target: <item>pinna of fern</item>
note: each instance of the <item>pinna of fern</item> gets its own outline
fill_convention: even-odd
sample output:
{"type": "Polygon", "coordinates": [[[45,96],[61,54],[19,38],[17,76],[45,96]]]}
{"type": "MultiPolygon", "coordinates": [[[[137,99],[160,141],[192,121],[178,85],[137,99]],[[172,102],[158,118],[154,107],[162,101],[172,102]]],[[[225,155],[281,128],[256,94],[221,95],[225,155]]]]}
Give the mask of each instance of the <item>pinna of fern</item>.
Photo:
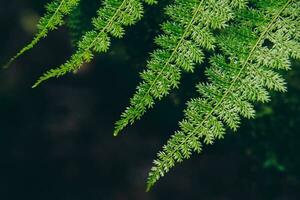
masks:
{"type": "MultiPolygon", "coordinates": [[[[98,16],[92,20],[94,30],[86,32],[82,38],[78,43],[78,47],[76,51],[67,62],[55,69],[51,69],[39,78],[37,82],[33,86],[33,88],[37,86],[44,81],[54,77],[59,77],[64,75],[69,72],[76,72],[83,64],[91,61],[95,53],[100,53],[105,52],[109,49],[110,45],[110,37],[122,38],[125,31],[123,26],[129,26],[134,24],[143,17],[143,6],[141,0],[105,0],[103,3],[103,8],[98,9],[98,16]]],[[[151,5],[157,2],[154,0],[145,0],[143,1],[151,5]]]]}
{"type": "Polygon", "coordinates": [[[3,67],[5,68],[9,67],[12,62],[14,61],[23,54],[33,48],[42,38],[46,37],[49,32],[56,29],[64,23],[64,16],[66,16],[71,13],[71,12],[78,4],[80,0],[55,0],[46,5],[46,14],[40,19],[38,24],[37,26],[38,30],[37,33],[32,41],[27,45],[20,50],[15,56],[11,58],[7,64],[3,67]]]}
{"type": "Polygon", "coordinates": [[[190,100],[187,104],[187,108],[184,112],[186,117],[179,123],[180,130],[175,132],[164,147],[158,154],[149,173],[147,184],[148,190],[166,173],[173,167],[184,160],[190,158],[193,152],[200,153],[202,150],[202,143],[209,144],[213,144],[214,140],[223,138],[226,131],[226,126],[235,131],[240,126],[241,117],[249,118],[254,118],[255,114],[253,103],[260,102],[268,102],[270,99],[268,90],[272,90],[282,92],[286,91],[285,81],[277,70],[288,70],[291,64],[289,58],[300,59],[299,23],[300,3],[292,0],[280,0],[276,1],[266,0],[253,2],[255,9],[251,8],[238,13],[239,18],[221,33],[217,39],[220,50],[223,54],[213,56],[210,60],[211,66],[205,71],[209,79],[209,83],[200,83],[197,87],[201,97],[190,100]]]}
{"type": "Polygon", "coordinates": [[[233,18],[233,10],[236,8],[241,8],[245,6],[245,0],[176,0],[174,4],[167,7],[166,12],[170,19],[162,25],[163,34],[155,38],[155,42],[160,48],[152,53],[150,60],[147,65],[147,69],[141,73],[142,82],[139,85],[136,92],[130,101],[130,105],[123,113],[120,120],[115,123],[115,128],[114,135],[116,135],[129,124],[133,124],[136,120],[140,119],[147,109],[151,107],[155,104],[155,100],[159,100],[169,94],[171,89],[177,88],[180,82],[181,75],[182,71],[193,72],[195,66],[203,62],[204,56],[203,49],[212,50],[215,48],[215,39],[213,34],[213,30],[225,28],[227,22],[233,18]]]}

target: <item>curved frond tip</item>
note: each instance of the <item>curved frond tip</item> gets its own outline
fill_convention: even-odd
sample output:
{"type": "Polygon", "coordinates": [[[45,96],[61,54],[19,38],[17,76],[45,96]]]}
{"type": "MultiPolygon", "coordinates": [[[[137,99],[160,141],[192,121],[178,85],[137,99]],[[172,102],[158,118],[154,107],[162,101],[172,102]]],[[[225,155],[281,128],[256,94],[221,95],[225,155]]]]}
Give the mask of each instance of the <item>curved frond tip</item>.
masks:
{"type": "Polygon", "coordinates": [[[24,47],[13,57],[9,60],[9,62],[4,65],[3,68],[8,68],[15,60],[28,51],[34,47],[42,38],[46,37],[49,32],[56,29],[63,24],[64,20],[63,21],[64,16],[68,15],[78,4],[80,0],[54,0],[53,2],[49,3],[46,7],[46,15],[41,18],[38,24],[38,29],[37,33],[34,38],[29,44],[24,47]]]}

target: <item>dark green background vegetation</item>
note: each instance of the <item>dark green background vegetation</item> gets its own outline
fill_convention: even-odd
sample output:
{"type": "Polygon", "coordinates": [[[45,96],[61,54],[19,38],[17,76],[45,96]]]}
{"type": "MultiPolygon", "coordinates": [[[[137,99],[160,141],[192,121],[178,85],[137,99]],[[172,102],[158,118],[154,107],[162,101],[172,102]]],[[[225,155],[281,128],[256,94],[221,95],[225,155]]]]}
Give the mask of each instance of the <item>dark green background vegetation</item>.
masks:
{"type": "MultiPolygon", "coordinates": [[[[180,89],[175,91],[148,113],[135,125],[126,129],[120,137],[112,137],[114,123],[128,102],[139,80],[137,75],[144,67],[149,51],[154,50],[153,41],[154,36],[159,33],[159,24],[165,19],[160,10],[169,0],[165,0],[158,6],[148,8],[144,19],[135,26],[129,28],[125,39],[112,41],[112,49],[106,54],[97,56],[93,62],[85,66],[75,75],[69,75],[58,80],[51,80],[37,89],[30,89],[33,83],[45,70],[63,63],[73,52],[72,44],[81,33],[70,33],[70,28],[64,27],[52,33],[35,48],[14,63],[10,69],[0,71],[0,196],[0,200],[97,200],[150,200],[181,199],[214,200],[249,199],[292,200],[300,199],[300,69],[300,63],[295,61],[292,70],[284,76],[288,79],[289,92],[285,94],[274,94],[271,103],[257,106],[259,111],[257,119],[251,121],[245,120],[238,133],[229,133],[225,139],[205,148],[202,155],[198,155],[178,166],[159,182],[150,193],[145,193],[145,184],[147,173],[157,152],[177,127],[177,122],[181,119],[185,101],[196,95],[194,85],[199,81],[204,80],[202,73],[205,65],[199,67],[194,75],[186,74],[180,89]]],[[[44,11],[43,6],[48,1],[24,0],[1,1],[0,2],[0,62],[4,63],[12,55],[32,38],[38,18],[44,11]]],[[[100,1],[92,0],[83,0],[82,10],[88,16],[93,16],[100,1]]],[[[88,29],[89,25],[88,17],[82,16],[77,23],[84,29],[88,29]]]]}

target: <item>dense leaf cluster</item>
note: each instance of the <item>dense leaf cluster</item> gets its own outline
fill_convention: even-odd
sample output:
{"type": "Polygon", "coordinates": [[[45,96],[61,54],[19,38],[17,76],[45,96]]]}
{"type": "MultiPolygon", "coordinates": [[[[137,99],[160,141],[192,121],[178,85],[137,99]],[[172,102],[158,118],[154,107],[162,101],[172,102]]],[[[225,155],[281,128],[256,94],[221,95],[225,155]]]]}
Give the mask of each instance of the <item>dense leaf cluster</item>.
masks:
{"type": "Polygon", "coordinates": [[[141,73],[142,82],[137,88],[136,94],[131,98],[130,105],[122,115],[120,120],[116,123],[115,136],[125,127],[129,124],[132,124],[144,114],[146,110],[154,105],[156,99],[161,99],[169,94],[170,90],[179,86],[182,71],[193,72],[196,65],[202,63],[205,56],[202,49],[214,51],[216,39],[213,34],[213,30],[225,28],[227,22],[233,18],[234,14],[232,9],[244,7],[245,1],[217,0],[176,0],[174,4],[167,7],[166,12],[170,19],[162,25],[164,34],[157,37],[155,41],[160,48],[151,54],[151,59],[148,61],[147,70],[141,73]]]}
{"type": "Polygon", "coordinates": [[[175,133],[159,153],[149,174],[148,181],[148,189],[150,189],[160,177],[170,170],[175,164],[189,158],[193,152],[200,153],[202,148],[202,143],[209,144],[213,144],[214,140],[223,138],[227,127],[236,131],[240,124],[241,117],[252,119],[255,115],[253,103],[258,102],[266,102],[270,101],[269,90],[273,90],[281,92],[286,92],[285,82],[280,73],[275,71],[279,69],[286,70],[290,69],[290,57],[300,59],[299,52],[300,47],[299,34],[299,15],[295,15],[300,12],[300,4],[289,1],[270,1],[260,2],[256,4],[256,9],[248,9],[238,12],[238,18],[217,37],[217,44],[223,54],[217,54],[210,59],[210,67],[205,70],[210,83],[200,83],[196,86],[201,97],[190,100],[187,104],[187,108],[184,112],[186,117],[179,123],[180,130],[175,133]],[[271,45],[265,46],[267,40],[271,45]]]}
{"type": "MultiPolygon", "coordinates": [[[[279,70],[289,70],[291,66],[291,59],[300,59],[300,2],[295,0],[174,0],[165,10],[168,20],[162,24],[162,33],[154,39],[158,49],[151,53],[146,68],[141,74],[141,81],[130,101],[130,105],[123,113],[120,120],[115,123],[115,136],[126,127],[142,117],[149,108],[153,107],[156,102],[169,94],[172,89],[178,88],[183,72],[194,72],[195,68],[203,64],[204,59],[210,60],[205,69],[205,74],[209,82],[197,84],[197,90],[200,96],[187,102],[187,107],[184,111],[184,118],[179,124],[179,130],[175,132],[157,156],[149,173],[147,185],[148,190],[173,167],[184,160],[190,158],[193,153],[201,153],[203,144],[213,144],[215,140],[222,139],[227,129],[235,131],[239,128],[242,118],[255,118],[254,104],[270,102],[270,91],[287,92],[285,81],[279,70]]],[[[154,0],[104,0],[102,6],[98,9],[97,16],[92,19],[92,30],[85,32],[78,43],[76,51],[69,60],[57,68],[50,70],[40,77],[33,87],[37,87],[40,83],[51,78],[62,76],[69,72],[76,72],[83,64],[91,61],[96,54],[106,52],[110,46],[111,37],[120,38],[124,36],[126,27],[134,24],[142,18],[144,11],[143,2],[150,4],[158,3],[154,0]]],[[[9,63],[31,48],[51,30],[55,29],[63,23],[63,18],[71,12],[78,4],[80,0],[55,0],[47,6],[47,13],[40,21],[38,27],[38,33],[30,44],[22,49],[9,63]]],[[[75,9],[72,17],[80,16],[75,9]]],[[[76,28],[76,23],[70,26],[76,28]]]]}

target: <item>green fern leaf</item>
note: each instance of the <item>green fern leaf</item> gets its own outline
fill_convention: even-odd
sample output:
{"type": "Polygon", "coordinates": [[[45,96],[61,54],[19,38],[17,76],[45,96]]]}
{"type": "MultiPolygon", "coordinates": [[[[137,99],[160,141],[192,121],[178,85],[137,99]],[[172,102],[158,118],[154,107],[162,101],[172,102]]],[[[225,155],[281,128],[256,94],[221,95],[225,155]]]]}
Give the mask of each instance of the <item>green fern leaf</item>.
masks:
{"type": "Polygon", "coordinates": [[[239,18],[229,27],[224,30],[217,39],[219,48],[223,53],[223,55],[216,55],[211,58],[211,67],[206,70],[210,83],[200,83],[197,87],[202,97],[190,100],[185,111],[185,119],[180,122],[180,130],[176,132],[158,154],[153,166],[148,176],[147,189],[148,190],[177,163],[189,158],[193,152],[201,153],[202,143],[209,144],[213,144],[216,139],[223,139],[226,130],[226,126],[235,131],[240,126],[241,117],[249,118],[253,118],[255,114],[253,103],[258,102],[266,102],[270,101],[269,90],[273,90],[281,92],[287,91],[283,77],[275,70],[280,69],[286,70],[290,68],[290,56],[300,60],[299,51],[300,47],[299,34],[299,23],[300,3],[292,0],[280,0],[276,1],[266,0],[253,2],[255,10],[252,8],[238,13],[239,18]],[[265,45],[266,41],[270,41],[271,45],[265,45]]]}
{"type": "Polygon", "coordinates": [[[169,94],[170,90],[178,87],[180,80],[182,71],[193,72],[196,64],[202,63],[204,56],[203,49],[212,50],[215,48],[215,39],[213,35],[213,30],[220,29],[226,27],[226,23],[233,18],[233,8],[245,6],[245,0],[176,0],[174,4],[166,8],[166,14],[170,17],[170,21],[164,23],[162,27],[164,34],[157,37],[155,41],[160,48],[151,54],[151,58],[147,66],[148,69],[141,73],[142,82],[137,88],[135,95],[131,98],[130,105],[123,113],[120,120],[116,122],[115,127],[114,135],[116,135],[129,124],[133,124],[136,120],[140,119],[147,109],[153,107],[155,100],[159,100],[169,94]]]}
{"type": "MultiPolygon", "coordinates": [[[[95,53],[100,53],[105,52],[109,49],[110,45],[110,36],[118,38],[122,38],[124,34],[124,30],[123,26],[127,26],[132,25],[142,18],[143,14],[143,6],[141,0],[105,0],[103,8],[98,10],[98,15],[93,21],[94,30],[85,33],[78,45],[78,49],[66,63],[55,69],[53,69],[47,72],[42,76],[38,80],[33,86],[34,88],[44,81],[54,77],[59,77],[64,75],[69,72],[75,72],[81,67],[83,63],[90,62],[92,59],[95,53]]],[[[145,0],[146,3],[151,4],[157,3],[153,0],[145,0]]]]}
{"type": "Polygon", "coordinates": [[[80,0],[54,0],[54,1],[50,3],[46,6],[46,10],[47,12],[45,16],[41,18],[38,24],[38,31],[33,40],[27,45],[18,52],[15,56],[10,59],[8,63],[4,66],[4,68],[8,68],[13,61],[14,61],[23,54],[34,47],[41,39],[47,36],[48,32],[56,29],[57,27],[62,25],[64,21],[63,20],[64,16],[68,15],[78,4],[80,0]]]}

